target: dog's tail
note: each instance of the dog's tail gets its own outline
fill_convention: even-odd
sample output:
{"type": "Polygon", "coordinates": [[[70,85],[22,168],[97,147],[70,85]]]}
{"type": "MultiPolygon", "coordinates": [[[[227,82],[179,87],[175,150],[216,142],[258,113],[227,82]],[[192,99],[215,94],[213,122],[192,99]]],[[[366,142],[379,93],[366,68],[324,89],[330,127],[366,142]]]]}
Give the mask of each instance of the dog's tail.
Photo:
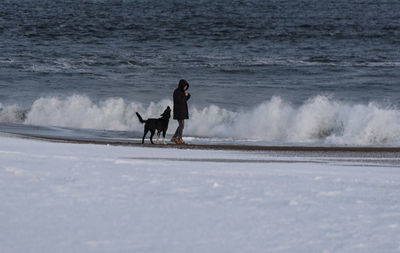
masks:
{"type": "Polygon", "coordinates": [[[137,111],[136,114],[140,122],[141,123],[145,123],[146,121],[147,120],[143,120],[143,119],[139,113],[137,111]]]}

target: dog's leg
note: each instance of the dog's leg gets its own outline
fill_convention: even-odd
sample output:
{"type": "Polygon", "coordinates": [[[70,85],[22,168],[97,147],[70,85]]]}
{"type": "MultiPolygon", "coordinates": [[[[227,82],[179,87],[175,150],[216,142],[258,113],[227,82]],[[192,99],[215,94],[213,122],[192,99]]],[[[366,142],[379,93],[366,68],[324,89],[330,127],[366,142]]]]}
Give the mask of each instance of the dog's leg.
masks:
{"type": "Polygon", "coordinates": [[[157,135],[156,144],[159,144],[159,140],[160,134],[162,132],[158,131],[157,130],[157,135]]]}
{"type": "Polygon", "coordinates": [[[155,131],[156,130],[150,130],[151,132],[150,138],[151,144],[155,144],[154,143],[152,139],[154,135],[155,131]]]}
{"type": "Polygon", "coordinates": [[[145,127],[144,132],[144,134],[142,138],[142,144],[144,144],[145,137],[147,134],[149,130],[149,129],[145,127]]]}
{"type": "Polygon", "coordinates": [[[163,131],[163,144],[165,145],[166,144],[165,139],[166,131],[163,131]]]}

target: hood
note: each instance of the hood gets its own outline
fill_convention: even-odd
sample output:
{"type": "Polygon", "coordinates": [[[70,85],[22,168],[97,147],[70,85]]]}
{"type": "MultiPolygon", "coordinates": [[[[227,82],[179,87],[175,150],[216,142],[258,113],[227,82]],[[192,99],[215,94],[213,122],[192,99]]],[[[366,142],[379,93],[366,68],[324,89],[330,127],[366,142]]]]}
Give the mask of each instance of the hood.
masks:
{"type": "Polygon", "coordinates": [[[184,91],[184,86],[187,85],[189,90],[189,84],[186,80],[182,79],[179,81],[179,83],[178,88],[183,91],[184,91]]]}

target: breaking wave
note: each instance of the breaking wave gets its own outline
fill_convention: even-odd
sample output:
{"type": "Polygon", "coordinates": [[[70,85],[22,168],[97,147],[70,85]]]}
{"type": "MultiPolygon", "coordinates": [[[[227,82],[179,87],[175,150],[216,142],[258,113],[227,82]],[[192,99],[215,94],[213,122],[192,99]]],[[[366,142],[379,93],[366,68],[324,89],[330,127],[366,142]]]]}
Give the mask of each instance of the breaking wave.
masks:
{"type": "MultiPolygon", "coordinates": [[[[185,134],[189,136],[219,138],[228,138],[234,140],[250,140],[285,143],[321,143],[337,145],[400,145],[400,110],[392,106],[386,106],[375,103],[363,104],[351,104],[336,100],[328,96],[317,96],[310,99],[299,106],[295,106],[279,97],[274,97],[249,110],[231,111],[212,104],[202,109],[190,104],[190,120],[186,123],[185,134]]],[[[143,127],[139,122],[135,114],[136,111],[141,113],[145,118],[159,116],[167,106],[172,106],[172,101],[167,99],[148,105],[132,102],[127,102],[120,98],[111,98],[98,103],[93,102],[88,96],[75,95],[66,98],[52,97],[38,98],[28,110],[23,110],[17,105],[0,105],[0,122],[29,124],[37,125],[127,131],[142,131],[143,127]]],[[[169,133],[172,133],[176,126],[176,122],[171,119],[169,133]]]]}

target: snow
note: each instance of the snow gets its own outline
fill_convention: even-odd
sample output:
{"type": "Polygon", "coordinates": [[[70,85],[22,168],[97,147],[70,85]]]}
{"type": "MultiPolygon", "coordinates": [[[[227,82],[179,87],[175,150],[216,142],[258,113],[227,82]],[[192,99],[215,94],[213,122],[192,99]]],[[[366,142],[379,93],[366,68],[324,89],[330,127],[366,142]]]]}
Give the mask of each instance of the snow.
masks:
{"type": "Polygon", "coordinates": [[[396,157],[336,157],[320,155],[301,155],[284,153],[202,150],[185,150],[166,148],[125,147],[83,144],[54,143],[2,136],[0,142],[0,252],[41,252],[252,252],[400,252],[400,159],[396,157]]]}

